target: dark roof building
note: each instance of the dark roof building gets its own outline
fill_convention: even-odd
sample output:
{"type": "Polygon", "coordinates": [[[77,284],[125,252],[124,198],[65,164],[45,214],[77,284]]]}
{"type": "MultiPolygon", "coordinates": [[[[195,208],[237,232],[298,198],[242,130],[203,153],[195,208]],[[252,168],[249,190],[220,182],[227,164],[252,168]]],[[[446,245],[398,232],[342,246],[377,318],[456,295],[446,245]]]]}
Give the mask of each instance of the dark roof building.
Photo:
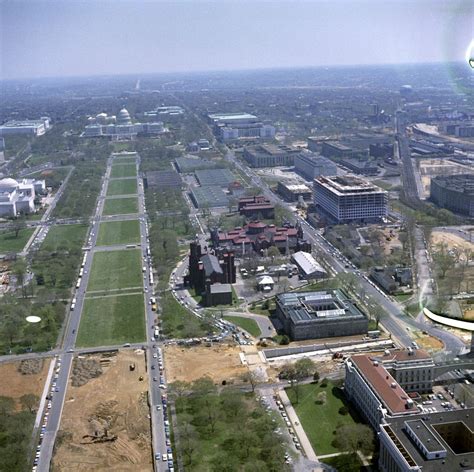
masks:
{"type": "Polygon", "coordinates": [[[229,200],[228,196],[220,186],[206,186],[202,187],[195,187],[191,189],[190,195],[191,199],[196,207],[201,209],[206,208],[216,208],[225,207],[229,204],[229,200]]]}
{"type": "Polygon", "coordinates": [[[243,215],[249,218],[266,218],[270,219],[274,217],[274,211],[275,205],[266,197],[261,195],[261,196],[246,197],[240,198],[238,204],[238,208],[239,214],[243,215]]]}
{"type": "Polygon", "coordinates": [[[195,175],[198,182],[201,186],[216,186],[227,187],[231,182],[235,181],[236,177],[230,170],[226,169],[204,169],[200,170],[196,170],[195,175]]]}
{"type": "Polygon", "coordinates": [[[379,468],[382,472],[391,471],[409,472],[413,471],[438,472],[471,471],[474,466],[474,441],[473,437],[474,425],[474,409],[462,409],[435,413],[415,415],[408,418],[399,417],[391,418],[388,423],[381,426],[379,435],[380,443],[379,468]]]}
{"type": "Polygon", "coordinates": [[[431,179],[430,192],[430,199],[439,206],[448,210],[468,216],[474,217],[474,173],[472,174],[462,174],[441,176],[437,176],[431,179]]]}
{"type": "Polygon", "coordinates": [[[282,166],[293,166],[295,156],[301,152],[299,149],[284,145],[266,144],[250,147],[244,147],[243,156],[250,166],[256,168],[282,166]]]}
{"type": "Polygon", "coordinates": [[[368,318],[341,289],[311,292],[294,292],[277,295],[276,300],[276,316],[282,325],[285,333],[293,340],[302,340],[354,335],[367,333],[368,327],[368,318]]]}

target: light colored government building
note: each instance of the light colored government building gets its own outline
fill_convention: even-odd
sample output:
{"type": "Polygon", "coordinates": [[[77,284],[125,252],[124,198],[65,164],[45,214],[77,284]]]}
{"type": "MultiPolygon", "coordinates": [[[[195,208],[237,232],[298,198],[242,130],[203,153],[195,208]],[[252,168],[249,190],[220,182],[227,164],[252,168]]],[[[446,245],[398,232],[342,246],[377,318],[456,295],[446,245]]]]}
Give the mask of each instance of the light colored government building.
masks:
{"type": "Polygon", "coordinates": [[[35,212],[34,200],[36,195],[44,193],[45,189],[45,180],[24,179],[17,181],[11,178],[5,178],[0,181],[0,216],[15,217],[20,214],[27,214],[35,212]]]}
{"type": "Polygon", "coordinates": [[[151,122],[143,123],[133,122],[129,113],[124,107],[117,116],[104,113],[100,113],[94,117],[89,117],[88,122],[90,123],[86,126],[82,137],[86,138],[105,137],[114,140],[129,140],[133,139],[139,134],[145,134],[150,135],[157,134],[161,134],[167,131],[162,122],[151,122]]]}

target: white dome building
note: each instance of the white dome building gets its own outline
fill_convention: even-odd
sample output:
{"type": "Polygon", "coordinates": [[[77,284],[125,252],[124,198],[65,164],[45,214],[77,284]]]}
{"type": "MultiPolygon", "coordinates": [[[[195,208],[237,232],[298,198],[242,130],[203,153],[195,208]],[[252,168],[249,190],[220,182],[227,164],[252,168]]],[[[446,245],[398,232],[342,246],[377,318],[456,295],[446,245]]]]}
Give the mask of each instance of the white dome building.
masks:
{"type": "Polygon", "coordinates": [[[132,124],[131,118],[129,112],[124,108],[122,109],[121,109],[117,117],[117,124],[122,125],[128,125],[132,124]]]}
{"type": "Polygon", "coordinates": [[[18,186],[18,182],[12,178],[5,178],[0,180],[0,193],[11,190],[16,189],[18,186]]]}

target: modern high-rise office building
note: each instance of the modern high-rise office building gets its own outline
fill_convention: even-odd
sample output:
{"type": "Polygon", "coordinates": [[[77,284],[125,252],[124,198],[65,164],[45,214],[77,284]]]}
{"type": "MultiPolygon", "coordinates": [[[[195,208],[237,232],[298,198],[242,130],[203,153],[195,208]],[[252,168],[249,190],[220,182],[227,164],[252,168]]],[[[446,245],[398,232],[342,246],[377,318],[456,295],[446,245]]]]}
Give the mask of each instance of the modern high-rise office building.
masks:
{"type": "Polygon", "coordinates": [[[345,175],[347,176],[324,177],[325,176],[317,177],[314,181],[314,203],[321,211],[337,223],[341,223],[353,221],[371,221],[378,220],[387,216],[388,212],[388,196],[387,192],[372,184],[362,179],[345,175]]]}

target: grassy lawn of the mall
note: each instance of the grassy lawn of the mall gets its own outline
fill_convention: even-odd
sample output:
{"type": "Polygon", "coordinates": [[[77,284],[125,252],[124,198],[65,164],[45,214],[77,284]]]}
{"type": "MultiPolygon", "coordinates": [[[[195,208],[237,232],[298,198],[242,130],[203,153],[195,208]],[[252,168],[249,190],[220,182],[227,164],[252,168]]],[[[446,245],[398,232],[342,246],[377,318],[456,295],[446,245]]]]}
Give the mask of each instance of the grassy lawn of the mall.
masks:
{"type": "Polygon", "coordinates": [[[109,296],[98,298],[86,298],[85,301],[78,334],[77,346],[82,347],[86,347],[139,342],[145,340],[144,306],[144,299],[143,294],[133,294],[135,295],[109,296]]]}
{"type": "Polygon", "coordinates": [[[97,242],[97,246],[104,246],[126,244],[136,244],[140,242],[140,228],[138,220],[124,220],[120,221],[113,221],[103,222],[100,224],[97,242]]]}
{"type": "Polygon", "coordinates": [[[135,197],[130,197],[128,198],[119,198],[107,199],[105,200],[103,214],[106,215],[110,215],[129,214],[138,212],[138,199],[135,197]]]}
{"type": "Polygon", "coordinates": [[[80,249],[84,243],[88,226],[84,224],[75,224],[73,225],[58,225],[54,226],[49,230],[45,239],[40,249],[49,252],[66,250],[68,251],[80,249]]]}
{"type": "Polygon", "coordinates": [[[111,180],[108,185],[107,192],[107,196],[127,195],[136,194],[137,192],[137,183],[136,179],[123,179],[119,180],[111,180]]]}
{"type": "Polygon", "coordinates": [[[134,177],[137,175],[136,170],[136,165],[134,164],[127,164],[129,163],[124,164],[116,163],[117,164],[113,164],[111,172],[111,178],[115,178],[134,177]]]}
{"type": "Polygon", "coordinates": [[[95,292],[111,291],[128,288],[135,288],[140,291],[143,285],[141,267],[141,252],[137,249],[123,249],[125,250],[95,252],[94,255],[87,289],[88,293],[95,292]]]}

